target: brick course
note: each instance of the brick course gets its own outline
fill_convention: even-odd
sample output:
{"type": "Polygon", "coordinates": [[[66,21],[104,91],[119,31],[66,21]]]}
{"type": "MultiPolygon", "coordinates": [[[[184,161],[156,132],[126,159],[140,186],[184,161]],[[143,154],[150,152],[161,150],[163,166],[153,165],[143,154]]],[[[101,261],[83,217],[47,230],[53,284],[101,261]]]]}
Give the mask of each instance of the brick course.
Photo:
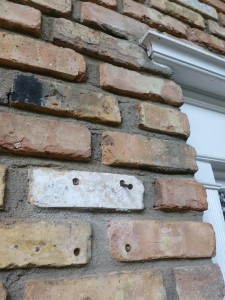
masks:
{"type": "Polygon", "coordinates": [[[189,136],[190,130],[189,124],[186,115],[177,110],[171,108],[150,104],[152,103],[142,103],[137,105],[137,109],[139,117],[139,122],[138,127],[142,129],[170,134],[185,137],[189,136]]]}
{"type": "Polygon", "coordinates": [[[86,71],[86,64],[83,56],[70,49],[61,48],[45,42],[26,37],[19,35],[8,33],[0,32],[0,38],[1,42],[0,47],[0,65],[23,69],[52,75],[56,77],[72,80],[82,81],[85,79],[86,71]]]}
{"type": "Polygon", "coordinates": [[[45,13],[50,13],[58,15],[69,16],[72,8],[72,4],[71,0],[17,0],[17,2],[32,6],[38,9],[39,9],[45,13]]]}
{"type": "Polygon", "coordinates": [[[176,106],[181,106],[183,102],[182,99],[183,97],[181,87],[169,80],[163,79],[158,77],[143,75],[137,72],[128,70],[121,68],[108,64],[100,64],[100,86],[105,90],[119,94],[141,99],[144,100],[150,100],[168,103],[168,104],[176,106]]]}
{"type": "Polygon", "coordinates": [[[105,7],[108,8],[115,10],[117,9],[117,0],[93,0],[89,1],[94,3],[105,7]]]}
{"type": "Polygon", "coordinates": [[[78,90],[77,87],[71,86],[54,81],[46,80],[34,76],[19,74],[14,79],[12,91],[10,99],[10,105],[13,107],[17,107],[30,110],[37,111],[80,119],[87,120],[93,122],[114,125],[119,125],[121,122],[120,112],[117,99],[114,95],[108,95],[101,93],[93,92],[83,89],[78,90]]]}
{"type": "Polygon", "coordinates": [[[108,131],[103,133],[102,148],[102,160],[103,164],[111,166],[122,166],[136,168],[140,168],[157,170],[161,170],[165,172],[187,172],[194,173],[196,170],[195,151],[192,147],[182,143],[171,141],[154,138],[149,138],[139,135],[134,135],[108,131]]]}
{"type": "Polygon", "coordinates": [[[186,36],[187,26],[179,21],[169,16],[163,14],[154,9],[150,8],[131,0],[124,0],[123,13],[126,15],[141,21],[152,27],[159,29],[160,31],[164,31],[173,35],[180,37],[184,37],[186,36]]]}
{"type": "Polygon", "coordinates": [[[192,26],[197,27],[201,29],[205,28],[204,20],[202,16],[198,13],[194,12],[194,11],[177,4],[169,1],[167,0],[150,0],[149,5],[154,8],[159,10],[164,13],[168,14],[180,20],[181,21],[191,25],[192,26]]]}
{"type": "Polygon", "coordinates": [[[38,10],[27,6],[9,2],[4,0],[1,0],[0,5],[0,26],[4,28],[11,29],[20,30],[31,33],[35,35],[39,35],[41,31],[41,12],[38,10]]]}
{"type": "Polygon", "coordinates": [[[225,27],[225,14],[219,13],[219,19],[222,26],[225,27]]]}
{"type": "Polygon", "coordinates": [[[94,26],[103,31],[105,31],[115,36],[122,38],[128,39],[128,37],[132,36],[139,39],[144,35],[149,28],[148,26],[140,22],[128,17],[122,15],[116,12],[98,5],[88,2],[84,2],[86,3],[81,3],[81,12],[80,21],[82,24],[94,26]]]}
{"type": "Polygon", "coordinates": [[[197,29],[190,29],[188,32],[188,39],[193,42],[195,42],[206,47],[206,48],[213,49],[213,50],[222,54],[225,54],[225,41],[221,40],[214,36],[207,33],[201,31],[197,29]]]}
{"type": "Polygon", "coordinates": [[[175,2],[193,10],[199,13],[207,18],[211,18],[216,20],[218,19],[218,15],[214,7],[207,5],[203,3],[199,2],[199,0],[174,0],[174,2],[175,2]]]}
{"type": "Polygon", "coordinates": [[[134,43],[128,41],[113,37],[109,35],[99,31],[91,29],[78,23],[72,22],[68,20],[64,19],[55,19],[53,25],[53,30],[52,34],[54,43],[60,46],[64,46],[75,50],[82,53],[107,61],[136,70],[144,70],[149,72],[153,72],[157,69],[153,63],[149,59],[145,51],[141,47],[134,43]]]}
{"type": "Polygon", "coordinates": [[[71,295],[76,295],[76,299],[89,299],[96,300],[103,299],[108,300],[115,296],[115,299],[122,299],[119,297],[125,297],[122,295],[128,295],[130,300],[144,299],[159,300],[166,300],[166,293],[163,281],[162,273],[156,269],[146,271],[125,272],[121,273],[107,274],[104,276],[99,276],[80,278],[74,280],[54,281],[39,281],[27,283],[25,290],[25,300],[34,300],[32,299],[41,300],[46,299],[51,300],[55,299],[59,294],[62,299],[70,299],[72,300],[71,295]]]}
{"type": "Polygon", "coordinates": [[[0,269],[6,269],[22,267],[52,266],[53,267],[79,265],[85,264],[90,260],[91,254],[91,242],[90,238],[91,234],[91,229],[89,223],[79,222],[57,221],[58,222],[34,221],[19,221],[11,224],[2,222],[0,225],[1,240],[0,251],[1,255],[0,260],[0,269]]]}
{"type": "Polygon", "coordinates": [[[200,222],[169,222],[147,221],[120,221],[116,222],[111,222],[108,231],[109,243],[109,247],[112,258],[119,261],[138,261],[173,258],[203,258],[215,256],[215,237],[212,225],[200,222]]]}
{"type": "Polygon", "coordinates": [[[217,23],[213,21],[209,20],[208,22],[208,26],[210,33],[211,33],[216,36],[221,37],[219,38],[225,39],[225,28],[222,27],[217,23]]]}
{"type": "Polygon", "coordinates": [[[25,155],[46,157],[86,161],[90,159],[91,153],[91,137],[90,132],[84,125],[77,125],[70,122],[67,122],[37,118],[30,116],[21,115],[14,113],[0,112],[0,117],[2,125],[0,133],[0,150],[25,155]]]}
{"type": "Polygon", "coordinates": [[[166,210],[170,211],[179,210],[177,211],[184,210],[192,210],[203,211],[208,209],[208,205],[206,197],[206,192],[204,187],[200,184],[192,180],[182,179],[158,179],[155,184],[156,194],[156,201],[154,207],[161,210],[166,210]]]}
{"type": "Polygon", "coordinates": [[[175,268],[173,271],[175,279],[176,286],[176,290],[178,295],[178,300],[187,300],[191,299],[194,300],[205,299],[209,299],[222,300],[224,295],[224,283],[222,274],[218,265],[201,265],[203,266],[189,267],[185,267],[175,268]]]}
{"type": "Polygon", "coordinates": [[[225,3],[223,1],[217,0],[201,0],[199,1],[207,4],[215,8],[216,8],[217,11],[225,13],[225,3]]]}

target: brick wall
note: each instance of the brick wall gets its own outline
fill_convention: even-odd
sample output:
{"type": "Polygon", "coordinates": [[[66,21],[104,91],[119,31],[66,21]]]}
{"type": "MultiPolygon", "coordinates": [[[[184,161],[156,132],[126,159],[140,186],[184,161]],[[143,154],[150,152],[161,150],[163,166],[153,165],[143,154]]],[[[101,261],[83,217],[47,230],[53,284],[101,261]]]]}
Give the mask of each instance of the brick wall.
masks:
{"type": "Polygon", "coordinates": [[[129,300],[149,299],[156,300],[164,299],[175,300],[222,299],[224,285],[219,267],[210,261],[216,252],[214,231],[211,225],[202,222],[203,211],[207,209],[206,193],[203,187],[195,181],[193,176],[196,171],[195,150],[185,142],[189,134],[189,124],[186,116],[178,109],[182,104],[182,90],[172,79],[172,75],[166,67],[155,65],[137,43],[149,28],[163,32],[221,55],[225,54],[225,0],[151,0],[147,1],[117,0],[94,0],[90,2],[74,0],[20,0],[10,1],[0,0],[0,218],[0,299],[25,300],[49,299],[78,300],[120,299],[129,300]]]}

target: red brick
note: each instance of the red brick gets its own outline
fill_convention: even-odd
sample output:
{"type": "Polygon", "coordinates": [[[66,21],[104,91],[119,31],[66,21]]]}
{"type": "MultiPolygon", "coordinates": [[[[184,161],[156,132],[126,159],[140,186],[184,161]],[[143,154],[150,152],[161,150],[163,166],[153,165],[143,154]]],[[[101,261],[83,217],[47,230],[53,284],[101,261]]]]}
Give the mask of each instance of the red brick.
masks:
{"type": "Polygon", "coordinates": [[[93,56],[101,59],[106,61],[110,61],[115,64],[124,66],[131,69],[138,70],[143,70],[153,72],[159,72],[166,73],[162,68],[160,69],[156,68],[155,64],[151,61],[144,50],[137,43],[133,43],[126,40],[122,40],[111,36],[99,31],[91,29],[81,24],[72,22],[68,20],[60,18],[62,19],[55,19],[53,23],[53,29],[52,34],[54,43],[60,46],[64,46],[75,50],[79,52],[93,56]]]}
{"type": "Polygon", "coordinates": [[[101,30],[108,32],[118,37],[126,38],[126,40],[129,36],[133,36],[139,38],[143,37],[145,33],[149,30],[148,26],[131,18],[122,15],[116,12],[98,5],[88,2],[84,2],[86,3],[81,3],[81,13],[80,22],[84,24],[89,25],[96,27],[101,30]]]}
{"type": "Polygon", "coordinates": [[[215,21],[208,20],[208,28],[211,34],[212,33],[214,35],[215,35],[223,39],[225,39],[225,28],[221,27],[218,23],[214,22],[215,21]]]}
{"type": "Polygon", "coordinates": [[[224,282],[222,274],[218,265],[209,264],[211,265],[204,265],[193,267],[181,267],[173,269],[175,279],[177,295],[178,295],[178,300],[196,300],[205,299],[222,300],[224,295],[224,282]]]}
{"type": "Polygon", "coordinates": [[[91,155],[91,138],[90,131],[84,126],[58,120],[52,120],[16,114],[17,113],[0,112],[1,127],[0,136],[0,150],[25,155],[38,156],[56,158],[78,160],[89,160],[91,155]]]}
{"type": "Polygon", "coordinates": [[[3,300],[7,300],[7,292],[5,287],[0,281],[0,299],[3,300]]]}
{"type": "Polygon", "coordinates": [[[108,64],[100,64],[100,85],[103,89],[123,95],[128,96],[139,98],[145,100],[150,100],[164,102],[176,106],[182,105],[182,91],[180,87],[172,81],[152,76],[143,75],[137,72],[128,70],[121,68],[108,64]]]}
{"type": "Polygon", "coordinates": [[[203,211],[208,209],[206,194],[204,187],[198,183],[193,180],[183,179],[173,179],[158,179],[155,184],[156,194],[156,201],[154,207],[161,210],[190,210],[203,211]]]}
{"type": "Polygon", "coordinates": [[[120,261],[138,261],[173,258],[205,258],[214,256],[216,244],[215,239],[215,235],[211,224],[196,222],[168,222],[148,221],[125,221],[111,222],[108,231],[110,253],[113,259],[120,261]]]}
{"type": "Polygon", "coordinates": [[[106,300],[117,299],[142,300],[140,299],[163,300],[167,299],[161,271],[156,269],[152,269],[147,271],[137,271],[108,274],[70,280],[50,281],[36,281],[27,283],[25,289],[25,300],[54,300],[58,298],[68,300],[77,299],[90,300],[98,300],[102,299],[106,300]]]}
{"type": "Polygon", "coordinates": [[[175,2],[193,10],[199,13],[203,16],[207,18],[208,20],[208,18],[217,20],[218,18],[217,12],[216,12],[215,8],[212,7],[203,3],[199,2],[199,0],[172,0],[175,2]]]}
{"type": "Polygon", "coordinates": [[[209,50],[213,50],[222,54],[225,54],[225,41],[221,40],[214,36],[207,33],[201,31],[197,29],[189,29],[188,32],[188,40],[195,42],[209,49],[209,50]]]}
{"type": "Polygon", "coordinates": [[[17,0],[17,2],[29,5],[42,11],[45,13],[50,13],[58,15],[67,16],[69,16],[71,12],[72,7],[72,3],[71,0],[17,0]]]}
{"type": "Polygon", "coordinates": [[[154,9],[147,7],[146,6],[131,0],[124,0],[123,10],[123,14],[141,21],[152,27],[159,29],[160,31],[164,31],[173,35],[180,37],[186,37],[187,26],[179,21],[167,15],[165,15],[154,9]]]}
{"type": "Polygon", "coordinates": [[[78,87],[69,85],[55,81],[38,78],[39,77],[31,75],[18,74],[14,79],[12,91],[10,98],[10,105],[13,107],[17,107],[30,110],[41,111],[47,113],[87,120],[93,122],[114,125],[119,125],[121,121],[120,111],[116,97],[113,95],[108,95],[101,93],[93,92],[83,89],[78,89],[78,87]]]}
{"type": "Polygon", "coordinates": [[[40,220],[38,221],[14,221],[1,221],[0,226],[1,243],[0,244],[0,269],[27,268],[31,268],[37,266],[55,267],[81,265],[88,263],[91,256],[91,228],[89,223],[60,220],[56,222],[40,220]],[[77,249],[77,255],[73,252],[77,249]]]}
{"type": "Polygon", "coordinates": [[[104,6],[108,8],[116,10],[117,6],[117,0],[91,0],[89,1],[99,5],[104,6]]]}
{"type": "Polygon", "coordinates": [[[117,132],[112,132],[108,131],[103,133],[102,148],[102,158],[103,164],[113,166],[122,166],[136,168],[140,168],[158,170],[178,172],[188,172],[192,173],[196,171],[195,150],[190,146],[182,142],[178,142],[153,138],[148,138],[138,135],[134,135],[117,132]]]}
{"type": "Polygon", "coordinates": [[[219,13],[219,19],[222,26],[225,27],[225,14],[219,13]]]}
{"type": "Polygon", "coordinates": [[[153,131],[185,137],[189,136],[190,130],[188,120],[186,114],[174,109],[149,103],[142,103],[137,105],[137,109],[139,117],[139,128],[151,131],[153,131]]]}
{"type": "Polygon", "coordinates": [[[168,14],[175,18],[179,19],[179,20],[188,24],[194,27],[203,28],[205,28],[204,20],[202,16],[200,14],[193,11],[185,7],[169,1],[167,0],[150,0],[149,6],[161,11],[163,13],[168,14]]]}
{"type": "Polygon", "coordinates": [[[225,13],[225,3],[223,1],[217,0],[199,0],[199,1],[209,5],[215,8],[216,8],[217,11],[225,13]]]}
{"type": "Polygon", "coordinates": [[[35,34],[35,35],[39,35],[41,30],[41,15],[40,11],[33,8],[18,4],[13,3],[3,0],[1,0],[0,5],[0,26],[4,28],[11,29],[16,29],[35,34]]]}
{"type": "Polygon", "coordinates": [[[23,69],[46,74],[50,74],[56,77],[72,80],[81,81],[85,79],[86,69],[86,64],[83,56],[70,49],[61,48],[51,44],[16,34],[0,32],[0,64],[6,66],[23,69]]]}

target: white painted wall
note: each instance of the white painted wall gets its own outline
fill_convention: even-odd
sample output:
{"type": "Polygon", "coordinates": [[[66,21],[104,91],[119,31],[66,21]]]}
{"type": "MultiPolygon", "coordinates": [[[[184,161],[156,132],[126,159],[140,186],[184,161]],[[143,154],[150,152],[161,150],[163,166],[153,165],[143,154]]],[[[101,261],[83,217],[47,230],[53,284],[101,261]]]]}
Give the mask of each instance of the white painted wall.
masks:
{"type": "Polygon", "coordinates": [[[180,109],[187,114],[189,121],[191,130],[191,134],[187,142],[189,144],[195,147],[197,154],[201,155],[212,156],[216,158],[225,158],[225,116],[224,114],[198,107],[193,106],[188,104],[184,104],[180,109]]]}
{"type": "MultiPolygon", "coordinates": [[[[216,181],[212,166],[213,162],[213,158],[218,158],[225,159],[225,115],[221,113],[186,104],[182,106],[182,111],[186,113],[190,122],[191,133],[187,143],[195,147],[198,155],[206,157],[206,161],[196,161],[199,169],[195,176],[196,180],[203,184],[206,188],[208,204],[208,209],[204,214],[203,221],[212,224],[216,235],[216,257],[212,259],[214,263],[219,263],[225,281],[225,224],[221,206],[220,203],[218,192],[220,180],[216,181]],[[212,157],[207,163],[207,156],[212,157]]],[[[221,168],[222,171],[223,166],[221,168]]]]}

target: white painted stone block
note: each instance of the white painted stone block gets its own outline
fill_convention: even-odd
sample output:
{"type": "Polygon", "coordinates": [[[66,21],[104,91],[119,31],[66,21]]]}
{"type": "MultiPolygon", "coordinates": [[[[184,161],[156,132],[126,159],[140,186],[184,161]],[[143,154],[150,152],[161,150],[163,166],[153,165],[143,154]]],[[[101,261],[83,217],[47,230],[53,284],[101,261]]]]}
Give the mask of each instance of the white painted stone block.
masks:
{"type": "Polygon", "coordinates": [[[34,205],[41,207],[65,207],[103,209],[109,209],[126,211],[127,210],[140,210],[144,208],[143,200],[144,188],[143,184],[140,180],[133,176],[129,176],[121,174],[102,173],[78,171],[65,171],[48,168],[32,168],[29,172],[29,196],[28,201],[34,205]],[[123,180],[126,186],[121,186],[123,180]]]}

